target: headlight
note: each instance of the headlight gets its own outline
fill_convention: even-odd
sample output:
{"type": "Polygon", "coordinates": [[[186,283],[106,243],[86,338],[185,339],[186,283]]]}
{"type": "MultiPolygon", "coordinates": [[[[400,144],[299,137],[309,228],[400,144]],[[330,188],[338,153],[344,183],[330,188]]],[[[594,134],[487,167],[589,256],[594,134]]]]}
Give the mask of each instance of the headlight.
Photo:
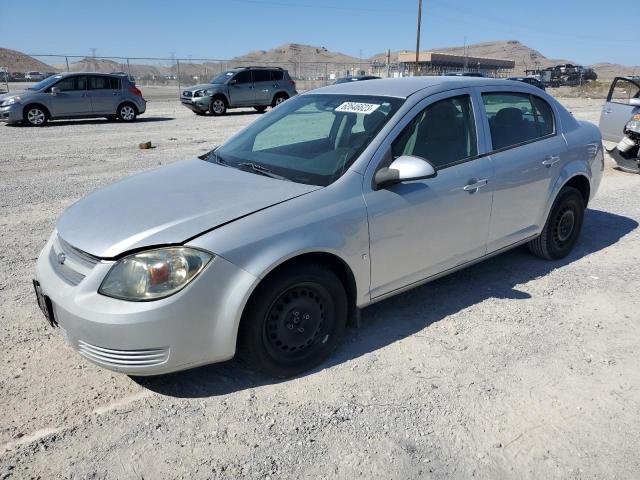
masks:
{"type": "Polygon", "coordinates": [[[626,124],[625,129],[640,134],[640,114],[637,114],[626,124]]]}
{"type": "Polygon", "coordinates": [[[167,247],[134,254],[119,260],[111,269],[103,281],[98,291],[104,295],[125,300],[136,301],[155,300],[169,296],[179,291],[191,282],[204,268],[213,257],[210,253],[187,247],[167,247]]]}
{"type": "Polygon", "coordinates": [[[8,106],[15,104],[20,104],[22,101],[20,97],[12,97],[3,101],[0,105],[1,106],[3,107],[8,106]]]}

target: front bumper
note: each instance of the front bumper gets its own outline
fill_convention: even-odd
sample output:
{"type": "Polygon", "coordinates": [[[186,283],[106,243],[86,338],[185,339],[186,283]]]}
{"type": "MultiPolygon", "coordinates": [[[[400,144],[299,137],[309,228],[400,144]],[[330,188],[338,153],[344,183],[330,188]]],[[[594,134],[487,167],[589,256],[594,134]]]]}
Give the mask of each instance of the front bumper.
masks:
{"type": "Polygon", "coordinates": [[[39,256],[36,271],[42,292],[51,299],[54,315],[68,345],[90,361],[108,369],[132,375],[158,375],[206,364],[227,360],[235,354],[237,330],[243,308],[250,293],[257,282],[257,278],[220,257],[216,256],[199,276],[183,290],[165,299],[146,302],[132,302],[115,299],[98,294],[97,290],[114,262],[110,261],[98,261],[88,269],[86,264],[75,269],[76,256],[54,233],[39,256]],[[57,265],[57,254],[62,247],[68,259],[63,266],[57,265]]]}
{"type": "Polygon", "coordinates": [[[22,111],[22,104],[14,104],[9,106],[4,107],[0,107],[0,122],[13,123],[21,122],[23,120],[22,111]]]}
{"type": "Polygon", "coordinates": [[[180,100],[182,105],[197,113],[204,113],[209,110],[210,98],[208,97],[201,97],[191,98],[181,97],[180,100]]]}

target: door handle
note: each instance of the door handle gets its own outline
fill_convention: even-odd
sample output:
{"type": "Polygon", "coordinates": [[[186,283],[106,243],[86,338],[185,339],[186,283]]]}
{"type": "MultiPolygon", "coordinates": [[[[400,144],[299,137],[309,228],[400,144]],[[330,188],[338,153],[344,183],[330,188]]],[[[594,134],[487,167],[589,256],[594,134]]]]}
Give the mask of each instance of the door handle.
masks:
{"type": "Polygon", "coordinates": [[[543,161],[542,160],[542,165],[543,165],[548,168],[549,168],[560,161],[560,156],[558,155],[547,155],[543,161]]]}
{"type": "Polygon", "coordinates": [[[487,185],[488,184],[488,180],[486,179],[482,179],[478,180],[474,179],[470,179],[468,184],[463,187],[463,190],[468,192],[471,193],[475,193],[478,189],[483,187],[487,185]]]}

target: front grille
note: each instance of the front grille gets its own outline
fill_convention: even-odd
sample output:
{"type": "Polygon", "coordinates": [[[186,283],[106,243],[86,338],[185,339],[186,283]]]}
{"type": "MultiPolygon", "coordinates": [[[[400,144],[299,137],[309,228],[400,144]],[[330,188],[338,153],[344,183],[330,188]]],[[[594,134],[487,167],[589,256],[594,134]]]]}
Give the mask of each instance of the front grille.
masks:
{"type": "Polygon", "coordinates": [[[62,239],[61,237],[57,236],[49,253],[49,260],[51,265],[54,270],[63,280],[72,285],[78,285],[100,260],[97,258],[72,246],[62,239]]]}
{"type": "Polygon", "coordinates": [[[183,96],[189,98],[193,97],[192,96],[192,92],[190,91],[183,91],[183,96]]]}
{"type": "Polygon", "coordinates": [[[78,351],[81,355],[90,360],[103,365],[115,367],[146,367],[159,365],[166,362],[169,357],[169,347],[152,349],[136,350],[122,350],[110,349],[93,345],[78,339],[78,351]]]}

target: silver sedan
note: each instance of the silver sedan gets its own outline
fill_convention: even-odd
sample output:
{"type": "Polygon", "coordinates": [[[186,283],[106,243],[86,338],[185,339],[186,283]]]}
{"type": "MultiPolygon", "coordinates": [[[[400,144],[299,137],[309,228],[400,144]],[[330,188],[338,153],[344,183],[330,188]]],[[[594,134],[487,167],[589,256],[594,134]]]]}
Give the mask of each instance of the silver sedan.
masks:
{"type": "Polygon", "coordinates": [[[259,119],[207,155],[137,175],[90,194],[64,212],[37,262],[36,297],[46,317],[81,355],[103,367],[133,375],[156,375],[229,359],[239,352],[250,364],[274,376],[291,376],[322,363],[336,346],[349,318],[366,306],[522,244],[528,244],[535,255],[552,261],[568,255],[578,238],[586,206],[598,189],[604,166],[601,138],[597,127],[577,120],[546,92],[519,82],[480,78],[426,77],[349,83],[321,88],[291,99],[259,119]]]}

